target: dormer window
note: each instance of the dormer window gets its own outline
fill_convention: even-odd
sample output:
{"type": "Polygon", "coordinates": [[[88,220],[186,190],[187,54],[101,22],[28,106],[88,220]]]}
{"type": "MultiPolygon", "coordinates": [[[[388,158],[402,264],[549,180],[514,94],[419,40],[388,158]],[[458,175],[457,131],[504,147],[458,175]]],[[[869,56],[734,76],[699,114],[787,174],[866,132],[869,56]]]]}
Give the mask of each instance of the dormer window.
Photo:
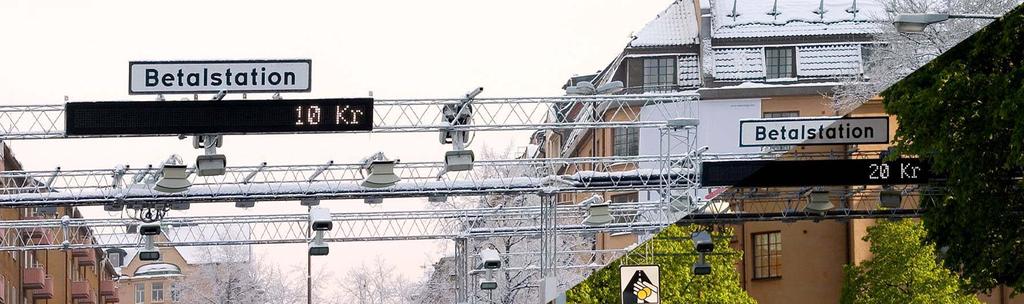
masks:
{"type": "Polygon", "coordinates": [[[643,58],[643,86],[645,92],[670,91],[676,83],[676,61],[674,57],[657,57],[653,58],[643,58]]]}
{"type": "Polygon", "coordinates": [[[771,47],[765,49],[766,80],[776,80],[796,77],[795,60],[795,51],[793,47],[771,47]]]}

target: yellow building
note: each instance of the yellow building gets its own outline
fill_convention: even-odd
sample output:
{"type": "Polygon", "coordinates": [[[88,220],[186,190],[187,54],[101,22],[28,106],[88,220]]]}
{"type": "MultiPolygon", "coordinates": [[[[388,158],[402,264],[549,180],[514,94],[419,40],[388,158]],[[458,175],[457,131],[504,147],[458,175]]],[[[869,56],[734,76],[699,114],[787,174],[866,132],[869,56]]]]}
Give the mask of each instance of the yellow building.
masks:
{"type": "MultiPolygon", "coordinates": [[[[114,281],[117,273],[103,251],[98,249],[74,249],[72,250],[33,250],[18,252],[9,251],[0,253],[0,303],[20,303],[24,304],[39,303],[51,304],[64,303],[72,304],[119,303],[117,287],[114,281]]],[[[81,213],[74,207],[51,207],[49,208],[0,209],[0,220],[10,221],[19,220],[56,219],[66,215],[72,218],[82,218],[81,213]]],[[[0,237],[13,239],[34,244],[52,244],[63,237],[62,231],[41,229],[37,231],[22,231],[17,236],[15,231],[0,231],[0,237]]],[[[2,144],[2,171],[23,170],[7,144],[2,144]]],[[[89,235],[90,231],[79,231],[77,235],[89,235]]]]}

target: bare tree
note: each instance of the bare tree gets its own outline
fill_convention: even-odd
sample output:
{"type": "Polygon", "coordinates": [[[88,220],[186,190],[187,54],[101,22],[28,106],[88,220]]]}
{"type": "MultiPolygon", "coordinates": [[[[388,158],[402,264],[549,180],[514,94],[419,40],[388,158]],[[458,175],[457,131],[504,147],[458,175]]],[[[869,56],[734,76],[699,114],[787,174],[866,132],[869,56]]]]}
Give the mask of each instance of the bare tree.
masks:
{"type": "MultiPolygon", "coordinates": [[[[536,301],[538,283],[541,278],[539,270],[540,260],[540,239],[532,236],[518,235],[471,241],[469,253],[473,254],[485,248],[495,248],[502,256],[503,269],[493,272],[493,278],[498,284],[498,289],[487,291],[471,290],[471,296],[475,296],[480,302],[503,303],[519,303],[536,301]]],[[[441,259],[422,284],[423,288],[416,298],[417,303],[453,303],[454,296],[435,294],[436,289],[454,292],[455,263],[451,257],[441,259]]],[[[455,200],[436,207],[445,208],[492,208],[496,209],[534,206],[539,206],[542,200],[536,195],[490,195],[473,198],[455,200]]],[[[488,167],[479,169],[478,176],[482,178],[517,176],[530,176],[537,177],[545,172],[544,168],[521,167],[488,167]]],[[[471,227],[508,227],[539,226],[539,216],[528,218],[483,218],[467,224],[471,227]]],[[[591,249],[594,242],[593,237],[559,236],[557,245],[560,251],[591,249]]],[[[559,281],[570,286],[585,277],[582,270],[564,270],[559,272],[559,281]]],[[[498,152],[484,147],[481,159],[506,159],[512,157],[517,153],[509,147],[498,152]]],[[[560,264],[572,264],[577,257],[569,255],[559,255],[560,264]]],[[[470,277],[473,287],[487,275],[479,273],[470,277]]]]}
{"type": "Polygon", "coordinates": [[[377,258],[371,265],[364,263],[359,266],[348,271],[344,279],[339,281],[341,296],[347,299],[344,303],[386,304],[395,303],[411,303],[412,293],[416,289],[411,282],[398,273],[393,265],[389,265],[381,258],[377,258]]]}
{"type": "Polygon", "coordinates": [[[870,47],[865,56],[864,74],[844,81],[831,96],[832,108],[836,113],[844,113],[855,108],[954,46],[989,23],[989,20],[967,19],[955,19],[931,25],[922,33],[898,33],[892,23],[900,13],[926,13],[947,12],[953,14],[990,14],[1001,15],[1020,4],[1021,0],[880,0],[887,12],[881,16],[871,16],[879,21],[873,39],[879,43],[876,47],[870,47]]]}
{"type": "MultiPolygon", "coordinates": [[[[291,276],[274,264],[264,262],[262,258],[250,258],[249,248],[242,246],[201,247],[201,263],[190,265],[185,277],[176,283],[176,287],[180,292],[182,303],[225,304],[257,303],[278,304],[305,303],[306,299],[305,270],[290,272],[303,274],[291,276]]],[[[324,271],[315,272],[314,290],[320,291],[325,290],[329,274],[324,271]]],[[[313,299],[317,303],[324,303],[332,296],[324,295],[313,299]]]]}

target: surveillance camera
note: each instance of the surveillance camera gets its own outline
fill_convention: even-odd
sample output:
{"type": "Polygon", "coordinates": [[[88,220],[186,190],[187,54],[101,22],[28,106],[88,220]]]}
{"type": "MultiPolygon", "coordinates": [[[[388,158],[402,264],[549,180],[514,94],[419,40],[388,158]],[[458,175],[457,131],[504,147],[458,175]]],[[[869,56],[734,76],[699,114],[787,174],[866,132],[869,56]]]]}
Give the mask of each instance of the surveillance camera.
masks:
{"type": "Polygon", "coordinates": [[[486,269],[497,269],[501,268],[501,261],[499,253],[497,250],[488,248],[481,250],[479,254],[481,261],[481,268],[486,269]]]}
{"type": "Polygon", "coordinates": [[[312,208],[310,211],[309,218],[311,229],[314,231],[329,231],[333,229],[333,223],[329,209],[325,208],[312,208]]]}
{"type": "Polygon", "coordinates": [[[215,154],[211,155],[199,155],[196,160],[196,172],[198,176],[215,176],[224,175],[226,171],[226,156],[222,154],[215,154]]]}
{"type": "Polygon", "coordinates": [[[497,288],[497,282],[491,279],[481,279],[480,284],[480,289],[483,290],[493,290],[497,288]]]}
{"type": "Polygon", "coordinates": [[[227,92],[226,90],[220,90],[213,98],[213,100],[217,101],[221,100],[226,96],[227,92]]]}
{"type": "Polygon", "coordinates": [[[161,234],[161,226],[159,221],[155,222],[143,223],[139,225],[138,230],[140,235],[147,236],[157,235],[161,234]]]}
{"type": "Polygon", "coordinates": [[[308,253],[311,256],[324,256],[329,254],[329,247],[325,242],[320,241],[309,242],[308,253]]]}
{"type": "Polygon", "coordinates": [[[705,231],[700,231],[692,234],[692,238],[696,251],[700,253],[709,253],[714,250],[714,246],[713,242],[709,233],[705,231]]]}
{"type": "Polygon", "coordinates": [[[139,259],[143,261],[155,261],[160,259],[160,252],[157,250],[153,249],[151,250],[143,250],[139,252],[139,259]]]}

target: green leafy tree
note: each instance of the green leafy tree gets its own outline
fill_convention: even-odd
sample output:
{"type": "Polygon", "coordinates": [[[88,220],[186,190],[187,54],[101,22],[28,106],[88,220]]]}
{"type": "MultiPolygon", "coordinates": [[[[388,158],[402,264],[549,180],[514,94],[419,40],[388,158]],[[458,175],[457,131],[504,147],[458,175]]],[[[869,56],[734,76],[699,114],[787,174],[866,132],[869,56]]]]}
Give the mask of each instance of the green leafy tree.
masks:
{"type": "Polygon", "coordinates": [[[846,265],[841,301],[842,304],[866,303],[981,303],[972,293],[962,290],[959,277],[938,263],[934,245],[924,241],[927,232],[919,222],[911,220],[902,220],[897,222],[882,221],[868,229],[868,233],[864,240],[869,242],[873,258],[855,266],[846,265]]]}
{"type": "MultiPolygon", "coordinates": [[[[707,256],[707,261],[713,267],[710,275],[699,276],[693,275],[691,267],[697,261],[698,257],[690,237],[691,233],[702,228],[696,225],[686,226],[673,226],[664,229],[653,239],[637,247],[634,251],[647,250],[644,246],[649,246],[651,258],[643,264],[660,265],[660,298],[663,303],[757,303],[741,288],[735,266],[742,257],[742,253],[728,246],[732,236],[732,229],[723,229],[712,233],[715,245],[714,253],[707,256]]],[[[567,292],[567,302],[572,303],[593,303],[598,304],[621,303],[620,284],[620,274],[621,258],[593,274],[567,292]]]]}
{"type": "Polygon", "coordinates": [[[1021,174],[1020,168],[1024,167],[1024,17],[1020,6],[882,93],[887,113],[896,115],[899,125],[896,135],[896,154],[921,156],[932,164],[932,172],[948,178],[940,188],[944,191],[941,195],[924,199],[921,206],[927,209],[923,219],[930,240],[940,248],[948,248],[944,261],[947,267],[963,275],[972,290],[983,291],[1004,283],[1018,290],[1024,290],[1024,191],[1020,180],[1012,178],[1021,174]]]}

